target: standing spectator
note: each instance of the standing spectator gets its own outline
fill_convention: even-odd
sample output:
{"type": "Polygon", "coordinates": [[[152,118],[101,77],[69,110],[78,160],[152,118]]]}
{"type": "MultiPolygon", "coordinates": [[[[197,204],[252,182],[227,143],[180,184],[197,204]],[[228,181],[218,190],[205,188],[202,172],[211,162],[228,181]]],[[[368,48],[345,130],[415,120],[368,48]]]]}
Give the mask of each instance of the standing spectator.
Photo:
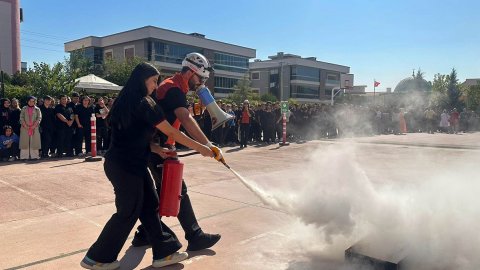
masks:
{"type": "Polygon", "coordinates": [[[105,120],[107,116],[109,111],[104,102],[104,100],[101,96],[98,100],[97,106],[95,107],[96,125],[96,139],[97,151],[99,154],[103,154],[106,152],[107,148],[106,142],[107,138],[107,129],[106,122],[105,120]]]}
{"type": "Polygon", "coordinates": [[[233,119],[227,121],[226,126],[225,139],[224,141],[228,144],[234,143],[237,141],[235,135],[236,128],[235,121],[236,123],[235,117],[235,113],[232,109],[232,105],[231,104],[227,104],[226,107],[226,113],[227,113],[233,116],[233,119]]]}
{"type": "Polygon", "coordinates": [[[460,114],[460,131],[464,132],[464,133],[469,131],[469,113],[465,107],[462,112],[460,114]]]}
{"type": "Polygon", "coordinates": [[[67,106],[67,102],[68,100],[66,95],[60,95],[60,103],[55,108],[55,114],[57,118],[56,125],[56,139],[57,153],[57,157],[63,157],[65,153],[68,156],[73,156],[73,150],[71,146],[72,133],[72,127],[74,120],[74,116],[73,109],[67,106]]]}
{"type": "Polygon", "coordinates": [[[454,108],[450,115],[450,119],[449,117],[451,127],[454,134],[457,134],[459,129],[459,121],[460,115],[457,110],[458,109],[454,108]]]}
{"type": "Polygon", "coordinates": [[[250,131],[251,137],[255,142],[261,142],[261,134],[260,119],[259,115],[260,111],[260,107],[259,105],[255,105],[253,111],[254,113],[254,117],[252,119],[250,131]]]}
{"type": "MultiPolygon", "coordinates": [[[[112,130],[110,125],[109,125],[108,121],[106,121],[107,133],[107,135],[105,145],[106,149],[109,149],[110,144],[111,140],[111,134],[112,130]]],[[[115,98],[109,98],[107,103],[106,106],[110,112],[110,110],[111,110],[115,101],[115,98]]]]}
{"type": "Polygon", "coordinates": [[[440,130],[443,132],[448,133],[449,125],[449,119],[450,117],[445,108],[440,116],[440,122],[439,127],[440,125],[440,130]]]}
{"type": "Polygon", "coordinates": [[[248,100],[243,101],[243,108],[241,112],[241,116],[239,120],[240,126],[240,138],[241,136],[240,143],[240,148],[248,147],[247,146],[247,142],[249,137],[250,129],[251,118],[253,117],[253,113],[250,109],[250,104],[248,100]]]}
{"type": "Polygon", "coordinates": [[[41,139],[42,151],[41,158],[49,158],[49,151],[51,150],[53,155],[55,147],[53,141],[55,130],[55,111],[51,104],[53,98],[49,96],[45,96],[44,99],[43,105],[40,105],[39,107],[42,114],[42,120],[40,123],[40,131],[41,139]]]}
{"type": "Polygon", "coordinates": [[[427,126],[427,132],[433,134],[434,134],[434,131],[436,131],[436,123],[435,118],[436,114],[434,110],[432,108],[428,108],[425,112],[425,118],[427,126]]]}
{"type": "Polygon", "coordinates": [[[11,100],[10,113],[10,117],[11,121],[10,122],[14,133],[18,135],[19,133],[20,135],[20,114],[21,110],[19,106],[20,106],[18,99],[14,98],[11,100]]]}
{"type": "Polygon", "coordinates": [[[94,108],[90,104],[90,98],[87,96],[83,96],[80,103],[76,106],[74,111],[76,124],[77,124],[77,130],[80,140],[76,143],[80,143],[75,147],[80,150],[76,153],[82,154],[82,145],[85,140],[85,149],[87,155],[91,153],[91,127],[90,118],[94,112],[94,108]]]}
{"type": "MultiPolygon", "coordinates": [[[[71,144],[72,152],[74,152],[74,155],[78,155],[83,152],[82,151],[82,141],[81,143],[82,137],[80,133],[79,135],[78,128],[76,121],[74,121],[71,127],[72,131],[72,135],[71,144]]],[[[75,111],[75,107],[80,104],[80,97],[78,93],[73,91],[72,95],[71,100],[72,101],[67,104],[67,107],[71,108],[73,112],[75,111]]],[[[75,120],[75,118],[72,119],[75,120]]]]}
{"type": "Polygon", "coordinates": [[[19,138],[13,131],[12,127],[7,125],[3,127],[2,131],[3,131],[2,135],[0,135],[0,159],[3,161],[14,161],[19,155],[18,151],[19,152],[18,148],[19,138]]]}
{"type": "Polygon", "coordinates": [[[21,127],[19,149],[20,147],[20,159],[24,160],[27,159],[39,159],[39,151],[41,147],[40,135],[39,131],[39,127],[42,117],[40,109],[35,105],[36,101],[36,97],[31,96],[27,98],[27,105],[22,108],[20,116],[21,127]]]}
{"type": "Polygon", "coordinates": [[[402,108],[401,107],[398,114],[399,124],[399,130],[400,134],[406,134],[407,132],[407,122],[406,124],[404,109],[402,108]]]}
{"type": "Polygon", "coordinates": [[[275,122],[276,118],[275,113],[272,109],[272,105],[271,102],[267,102],[265,110],[261,115],[261,121],[263,129],[263,139],[264,143],[275,143],[275,122]]]}
{"type": "Polygon", "coordinates": [[[11,121],[10,100],[6,98],[2,98],[1,100],[0,98],[0,128],[3,128],[3,126],[7,125],[11,126],[11,121]]]}

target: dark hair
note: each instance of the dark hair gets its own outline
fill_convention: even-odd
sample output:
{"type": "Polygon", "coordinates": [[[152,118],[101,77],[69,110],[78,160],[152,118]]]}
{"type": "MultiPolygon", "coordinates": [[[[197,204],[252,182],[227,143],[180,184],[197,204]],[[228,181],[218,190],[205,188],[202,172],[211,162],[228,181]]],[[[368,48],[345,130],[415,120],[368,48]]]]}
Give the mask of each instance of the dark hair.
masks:
{"type": "Polygon", "coordinates": [[[64,97],[67,97],[67,95],[63,94],[59,96],[59,100],[64,97]]]}
{"type": "Polygon", "coordinates": [[[80,97],[79,93],[75,92],[72,92],[71,96],[74,97],[80,97]]]}
{"type": "Polygon", "coordinates": [[[111,126],[116,125],[120,128],[129,126],[131,123],[133,114],[139,103],[143,98],[148,96],[148,91],[146,87],[145,81],[152,76],[159,75],[159,71],[152,65],[144,62],[137,65],[132,72],[128,80],[116,99],[108,116],[108,121],[111,126]]]}
{"type": "Polygon", "coordinates": [[[84,103],[83,102],[83,100],[87,99],[88,100],[90,101],[90,97],[88,96],[83,96],[80,98],[80,102],[84,103]]]}
{"type": "Polygon", "coordinates": [[[12,126],[8,125],[4,125],[6,126],[3,126],[3,134],[5,134],[7,129],[11,129],[13,133],[13,129],[12,126]]]}
{"type": "Polygon", "coordinates": [[[3,108],[5,101],[11,101],[7,98],[3,98],[1,99],[0,100],[0,106],[3,108]]]}
{"type": "Polygon", "coordinates": [[[53,98],[51,96],[47,95],[45,97],[44,95],[44,100],[52,100],[53,98]]]}

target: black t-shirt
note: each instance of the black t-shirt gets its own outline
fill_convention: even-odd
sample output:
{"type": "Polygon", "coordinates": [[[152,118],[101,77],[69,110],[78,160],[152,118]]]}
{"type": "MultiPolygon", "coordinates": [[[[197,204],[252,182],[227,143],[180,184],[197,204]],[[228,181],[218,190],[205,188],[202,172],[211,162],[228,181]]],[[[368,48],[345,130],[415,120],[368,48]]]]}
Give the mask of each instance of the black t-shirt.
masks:
{"type": "Polygon", "coordinates": [[[86,109],[82,104],[78,104],[75,106],[74,113],[74,114],[78,116],[80,124],[82,125],[84,129],[90,129],[91,127],[90,119],[92,114],[94,113],[94,108],[91,106],[86,107],[86,109]]]}
{"type": "Polygon", "coordinates": [[[119,163],[132,173],[143,175],[147,166],[147,162],[150,151],[150,142],[155,130],[155,126],[165,120],[165,116],[160,106],[155,103],[153,99],[147,97],[140,100],[136,111],[135,111],[130,125],[126,127],[120,127],[118,124],[112,123],[111,126],[112,131],[110,147],[106,155],[106,158],[119,163]]]}
{"type": "Polygon", "coordinates": [[[165,117],[171,125],[176,120],[175,109],[182,107],[187,108],[187,110],[189,105],[186,96],[181,89],[177,87],[172,87],[174,88],[169,89],[166,94],[164,98],[158,101],[158,103],[161,107],[165,113],[165,117]]]}
{"type": "MultiPolygon", "coordinates": [[[[97,128],[101,128],[106,126],[105,121],[105,119],[101,117],[96,117],[96,126],[97,128]]],[[[97,105],[94,110],[95,112],[95,114],[103,114],[104,110],[108,109],[105,107],[101,107],[97,105]]]]}
{"type": "Polygon", "coordinates": [[[40,126],[44,129],[50,129],[48,130],[54,129],[55,125],[55,120],[56,118],[55,113],[55,109],[50,107],[48,108],[43,105],[42,105],[38,108],[40,108],[42,115],[42,119],[40,123],[40,126]]]}
{"type": "MultiPolygon", "coordinates": [[[[67,106],[63,106],[60,104],[58,104],[55,108],[55,116],[59,113],[64,116],[67,120],[73,120],[74,118],[73,108],[67,106]]],[[[68,124],[64,122],[63,122],[57,117],[56,116],[56,121],[58,129],[59,128],[69,128],[68,124]]]]}

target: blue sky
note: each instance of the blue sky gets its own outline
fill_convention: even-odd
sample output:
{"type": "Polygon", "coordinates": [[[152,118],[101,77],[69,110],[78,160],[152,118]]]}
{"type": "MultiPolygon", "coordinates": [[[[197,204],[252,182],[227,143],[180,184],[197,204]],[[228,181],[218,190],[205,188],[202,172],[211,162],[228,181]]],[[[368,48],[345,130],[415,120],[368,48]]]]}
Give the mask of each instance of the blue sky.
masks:
{"type": "Polygon", "coordinates": [[[144,0],[131,1],[121,0],[85,0],[79,1],[19,0],[24,12],[24,21],[21,25],[22,61],[27,61],[30,65],[34,62],[53,63],[64,60],[63,43],[90,35],[101,36],[150,25],[186,33],[196,32],[205,34],[207,38],[256,49],[258,58],[263,60],[279,51],[300,55],[304,57],[315,56],[317,60],[349,66],[355,77],[355,85],[368,85],[367,91],[373,91],[373,78],[382,83],[376,90],[384,91],[386,87],[394,88],[400,80],[411,75],[413,69],[422,68],[428,81],[437,73],[446,74],[456,67],[461,82],[467,78],[480,78],[480,1],[468,0],[415,0],[345,0],[341,1],[321,0],[244,0],[230,1],[220,0],[184,1],[144,0]]]}

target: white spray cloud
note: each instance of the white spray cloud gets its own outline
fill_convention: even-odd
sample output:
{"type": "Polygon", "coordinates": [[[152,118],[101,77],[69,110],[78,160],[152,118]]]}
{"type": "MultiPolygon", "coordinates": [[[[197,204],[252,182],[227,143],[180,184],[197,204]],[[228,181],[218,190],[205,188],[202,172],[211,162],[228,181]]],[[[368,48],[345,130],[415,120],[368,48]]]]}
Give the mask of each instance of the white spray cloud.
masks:
{"type": "MultiPolygon", "coordinates": [[[[355,146],[347,143],[324,147],[313,152],[308,161],[296,168],[290,169],[291,173],[282,172],[282,183],[277,183],[277,188],[269,187],[269,205],[298,217],[300,222],[291,226],[300,248],[292,249],[292,253],[298,253],[309,258],[308,262],[292,262],[288,269],[294,270],[309,269],[351,269],[343,261],[344,250],[367,236],[377,248],[395,243],[404,245],[410,269],[480,269],[480,200],[478,196],[480,189],[480,179],[478,171],[479,157],[472,161],[472,154],[468,163],[463,159],[453,159],[448,162],[448,166],[438,167],[426,178],[403,183],[390,182],[386,174],[385,184],[373,183],[357,161],[355,146]]],[[[418,155],[410,157],[417,160],[419,168],[431,166],[435,162],[418,155]]]]}

